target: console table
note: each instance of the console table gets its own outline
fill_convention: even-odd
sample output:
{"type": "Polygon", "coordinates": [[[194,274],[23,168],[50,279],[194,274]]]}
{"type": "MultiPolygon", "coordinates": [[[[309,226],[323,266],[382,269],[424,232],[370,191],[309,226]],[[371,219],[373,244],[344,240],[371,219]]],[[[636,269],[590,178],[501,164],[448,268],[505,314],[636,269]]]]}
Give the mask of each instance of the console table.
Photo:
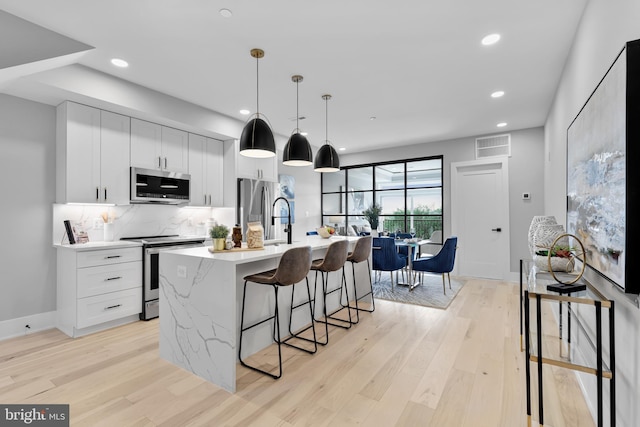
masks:
{"type": "MultiPolygon", "coordinates": [[[[575,284],[585,286],[584,290],[570,292],[566,290],[555,292],[547,289],[547,285],[558,285],[549,272],[539,272],[531,260],[520,260],[520,318],[521,348],[523,340],[526,357],[527,414],[530,426],[532,413],[531,406],[531,361],[537,368],[538,390],[538,408],[539,424],[544,425],[543,398],[543,365],[547,364],[595,375],[597,384],[597,426],[603,426],[603,380],[608,378],[610,385],[610,426],[616,425],[615,412],[615,342],[614,301],[607,299],[584,278],[575,284]],[[543,322],[542,304],[544,300],[558,303],[558,328],[559,350],[557,354],[543,343],[543,322]],[[595,363],[577,361],[571,343],[577,338],[587,344],[580,349],[586,349],[595,363]],[[580,306],[593,307],[593,316],[580,316],[576,308],[580,306]],[[608,357],[606,361],[603,349],[603,337],[608,334],[608,357]],[[603,328],[603,311],[608,320],[608,326],[603,328]],[[563,331],[563,323],[566,319],[566,331],[563,331]],[[566,305],[566,312],[563,316],[563,305],[566,305]],[[572,330],[572,324],[578,326],[572,330]],[[567,351],[564,355],[565,343],[567,351]]],[[[563,273],[555,273],[563,282],[570,275],[563,273]]]]}

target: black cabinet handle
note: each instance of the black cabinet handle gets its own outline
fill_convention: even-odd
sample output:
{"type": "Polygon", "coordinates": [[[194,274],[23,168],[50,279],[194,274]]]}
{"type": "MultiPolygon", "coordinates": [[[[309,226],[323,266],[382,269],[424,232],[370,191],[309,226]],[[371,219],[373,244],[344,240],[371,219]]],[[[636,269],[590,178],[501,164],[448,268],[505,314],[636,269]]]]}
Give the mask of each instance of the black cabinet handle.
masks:
{"type": "Polygon", "coordinates": [[[107,281],[118,280],[123,278],[119,276],[117,277],[112,277],[105,279],[107,281]]]}
{"type": "Polygon", "coordinates": [[[105,259],[112,259],[119,258],[122,256],[118,255],[113,255],[111,256],[106,256],[105,259]]]}
{"type": "Polygon", "coordinates": [[[490,231],[500,232],[502,231],[500,227],[498,228],[493,229],[490,231]]]}
{"type": "Polygon", "coordinates": [[[104,308],[104,310],[108,310],[120,307],[123,305],[121,304],[116,304],[118,305],[109,306],[104,308]]]}

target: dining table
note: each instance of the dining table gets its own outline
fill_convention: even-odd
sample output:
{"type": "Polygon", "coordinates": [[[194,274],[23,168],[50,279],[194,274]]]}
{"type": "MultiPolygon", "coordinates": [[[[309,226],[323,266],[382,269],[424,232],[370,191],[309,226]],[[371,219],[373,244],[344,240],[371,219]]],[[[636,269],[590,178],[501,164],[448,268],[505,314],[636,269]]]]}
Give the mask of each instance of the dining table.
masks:
{"type": "Polygon", "coordinates": [[[397,248],[404,247],[408,247],[408,251],[407,258],[408,256],[407,269],[407,282],[399,282],[398,285],[403,286],[409,287],[409,291],[411,291],[416,287],[422,283],[413,277],[413,260],[415,251],[419,249],[421,245],[432,243],[432,240],[426,239],[413,238],[411,239],[395,239],[395,244],[397,248]]]}

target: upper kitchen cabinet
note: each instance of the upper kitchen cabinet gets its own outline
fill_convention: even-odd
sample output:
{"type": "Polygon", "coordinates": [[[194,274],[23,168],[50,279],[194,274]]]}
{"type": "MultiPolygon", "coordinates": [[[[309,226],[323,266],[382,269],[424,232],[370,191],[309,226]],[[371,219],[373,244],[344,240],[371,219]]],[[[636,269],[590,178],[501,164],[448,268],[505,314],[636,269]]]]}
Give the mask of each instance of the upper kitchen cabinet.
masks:
{"type": "Polygon", "coordinates": [[[188,173],[188,132],[133,118],[131,120],[131,166],[141,167],[149,169],[164,170],[175,172],[188,173]]]}
{"type": "Polygon", "coordinates": [[[274,182],[278,182],[278,173],[277,169],[278,161],[277,156],[266,158],[257,158],[247,157],[239,154],[239,140],[225,142],[225,164],[235,165],[235,172],[236,178],[242,178],[257,179],[274,182]]]}
{"type": "Polygon", "coordinates": [[[57,107],[57,150],[56,159],[57,167],[56,194],[58,203],[96,203],[129,204],[129,164],[130,118],[125,116],[101,110],[72,102],[64,102],[57,107]]]}
{"type": "Polygon", "coordinates": [[[191,178],[191,206],[223,206],[223,142],[199,135],[189,134],[189,156],[188,161],[191,178]]]}

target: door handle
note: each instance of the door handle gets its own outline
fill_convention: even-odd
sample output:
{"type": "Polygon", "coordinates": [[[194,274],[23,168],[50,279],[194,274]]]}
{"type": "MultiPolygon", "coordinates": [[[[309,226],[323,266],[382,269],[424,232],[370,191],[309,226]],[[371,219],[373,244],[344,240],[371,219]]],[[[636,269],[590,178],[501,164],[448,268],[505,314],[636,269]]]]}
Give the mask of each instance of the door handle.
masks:
{"type": "Polygon", "coordinates": [[[502,231],[500,227],[496,228],[491,230],[491,231],[500,232],[502,231]]]}

